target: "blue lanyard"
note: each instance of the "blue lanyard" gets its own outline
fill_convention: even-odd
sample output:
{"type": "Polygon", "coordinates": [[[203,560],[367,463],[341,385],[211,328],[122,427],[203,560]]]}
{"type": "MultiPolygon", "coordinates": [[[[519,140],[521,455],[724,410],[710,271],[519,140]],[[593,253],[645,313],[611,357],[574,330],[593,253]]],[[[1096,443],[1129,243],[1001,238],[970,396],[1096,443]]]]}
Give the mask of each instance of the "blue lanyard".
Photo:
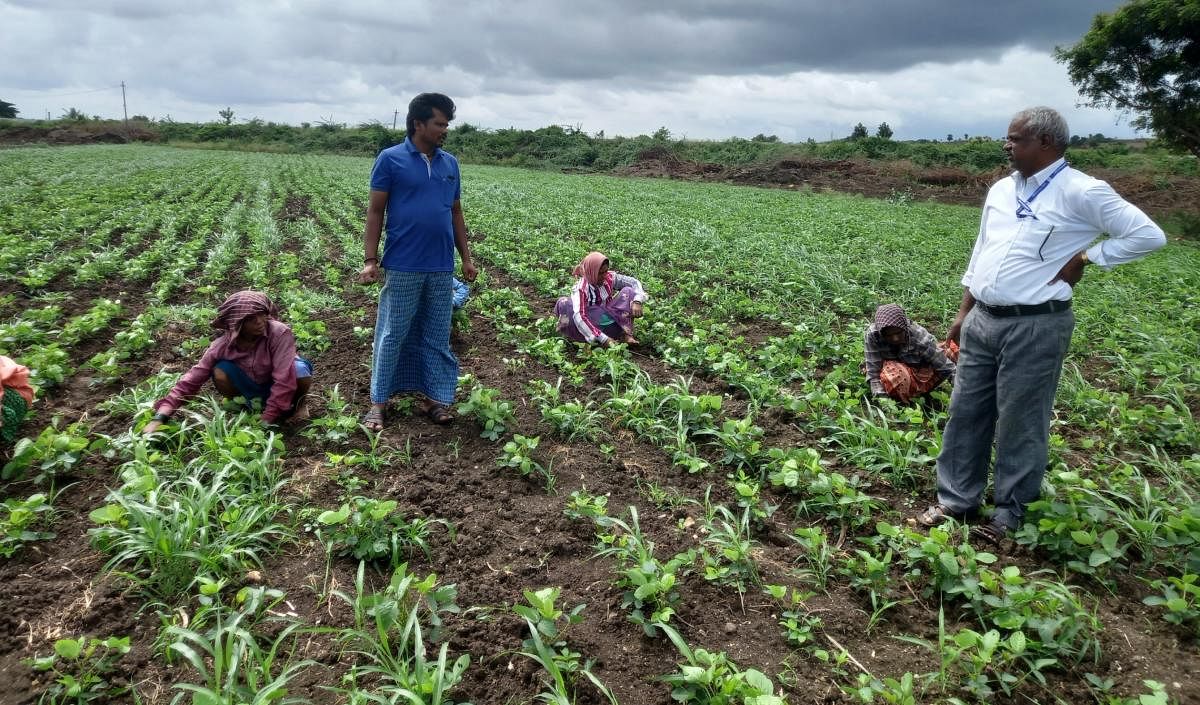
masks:
{"type": "Polygon", "coordinates": [[[1017,194],[1016,198],[1017,205],[1016,212],[1017,219],[1029,218],[1038,219],[1031,209],[1031,204],[1034,200],[1062,170],[1069,166],[1065,160],[1061,165],[1052,172],[1034,191],[1027,200],[1023,199],[1017,194]]]}

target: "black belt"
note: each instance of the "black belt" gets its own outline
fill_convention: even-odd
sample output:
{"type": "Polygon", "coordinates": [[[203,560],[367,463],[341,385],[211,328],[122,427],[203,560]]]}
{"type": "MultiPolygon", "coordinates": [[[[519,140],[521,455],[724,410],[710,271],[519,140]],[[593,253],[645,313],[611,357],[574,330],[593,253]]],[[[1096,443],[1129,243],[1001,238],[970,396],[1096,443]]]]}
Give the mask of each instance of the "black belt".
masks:
{"type": "Polygon", "coordinates": [[[1069,310],[1071,306],[1071,300],[1050,300],[1040,304],[1024,305],[990,305],[976,300],[975,306],[981,309],[992,316],[1003,317],[1034,315],[1053,313],[1069,310]]]}

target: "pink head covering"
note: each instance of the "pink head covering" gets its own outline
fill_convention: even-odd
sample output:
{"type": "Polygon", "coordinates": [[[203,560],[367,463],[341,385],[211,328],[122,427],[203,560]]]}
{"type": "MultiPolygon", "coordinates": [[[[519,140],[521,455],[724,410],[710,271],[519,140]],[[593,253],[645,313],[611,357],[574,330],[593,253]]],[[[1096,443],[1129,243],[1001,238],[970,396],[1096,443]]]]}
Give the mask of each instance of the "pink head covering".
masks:
{"type": "Polygon", "coordinates": [[[604,263],[609,259],[602,253],[594,251],[585,256],[577,266],[573,269],[573,275],[584,277],[590,285],[601,285],[600,270],[604,263]]]}
{"type": "Polygon", "coordinates": [[[262,313],[267,314],[269,318],[277,320],[279,312],[278,308],[264,293],[246,290],[231,294],[219,307],[217,316],[211,323],[212,327],[230,333],[235,339],[240,331],[241,325],[245,318],[262,313]]]}
{"type": "Polygon", "coordinates": [[[33,404],[33,389],[29,383],[30,370],[24,366],[5,356],[0,356],[0,396],[2,396],[4,388],[12,388],[23,397],[27,404],[33,404]]]}

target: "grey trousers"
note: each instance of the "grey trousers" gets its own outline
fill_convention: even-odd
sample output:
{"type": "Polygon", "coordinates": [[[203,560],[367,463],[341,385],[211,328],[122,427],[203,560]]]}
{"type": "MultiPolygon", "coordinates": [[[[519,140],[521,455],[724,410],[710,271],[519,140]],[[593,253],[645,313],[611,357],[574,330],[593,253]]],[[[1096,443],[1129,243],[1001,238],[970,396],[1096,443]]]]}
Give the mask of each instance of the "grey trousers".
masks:
{"type": "Polygon", "coordinates": [[[968,313],[960,332],[961,348],[947,423],[937,464],[938,502],[957,513],[979,508],[986,488],[993,441],[995,445],[993,521],[1014,530],[1019,527],[1027,504],[1038,498],[1048,459],[1048,439],[1053,401],[1074,325],[1072,310],[1031,316],[995,317],[976,307],[968,313]]]}

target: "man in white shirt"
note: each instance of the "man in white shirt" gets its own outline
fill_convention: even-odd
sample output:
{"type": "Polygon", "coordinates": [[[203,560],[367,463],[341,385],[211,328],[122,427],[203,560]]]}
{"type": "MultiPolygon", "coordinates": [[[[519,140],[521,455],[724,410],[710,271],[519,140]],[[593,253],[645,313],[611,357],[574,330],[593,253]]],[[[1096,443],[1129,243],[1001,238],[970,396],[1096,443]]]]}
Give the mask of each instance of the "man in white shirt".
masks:
{"type": "Polygon", "coordinates": [[[961,347],[949,416],[937,465],[938,502],[915,518],[920,525],[934,526],[948,519],[974,519],[983,500],[994,441],[994,512],[989,522],[972,527],[972,536],[997,545],[1021,524],[1026,506],[1038,497],[1047,462],[1050,418],[1057,384],[1074,325],[1071,303],[1074,288],[1089,263],[1107,269],[1139,258],[1165,244],[1164,232],[1139,209],[1119,197],[1108,184],[1070,168],[1063,156],[1070,136],[1065,120],[1052,108],[1036,107],[1018,112],[1009,126],[1004,148],[1016,172],[991,186],[984,205],[978,237],[961,283],[965,287],[960,309],[947,335],[961,347]]]}

